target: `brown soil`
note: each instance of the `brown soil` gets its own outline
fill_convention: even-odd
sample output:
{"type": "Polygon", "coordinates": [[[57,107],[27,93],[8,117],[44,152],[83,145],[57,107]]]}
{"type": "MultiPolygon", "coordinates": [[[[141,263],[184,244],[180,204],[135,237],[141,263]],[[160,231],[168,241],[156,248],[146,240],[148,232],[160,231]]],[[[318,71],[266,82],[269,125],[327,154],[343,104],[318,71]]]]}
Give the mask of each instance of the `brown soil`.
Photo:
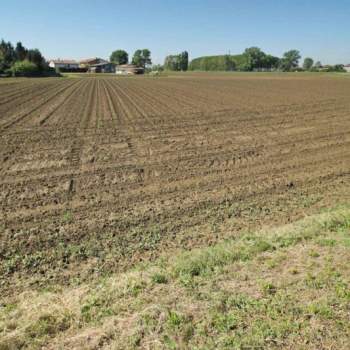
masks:
{"type": "Polygon", "coordinates": [[[0,287],[9,292],[14,286],[24,288],[28,282],[45,287],[49,281],[56,280],[66,283],[125,268],[138,261],[156,257],[164,250],[210,244],[246,229],[273,223],[284,223],[313,211],[317,208],[346,201],[349,197],[350,161],[350,79],[313,75],[219,75],[200,74],[158,78],[139,77],[135,78],[96,77],[76,79],[38,79],[0,85],[0,273],[5,276],[0,287]]]}

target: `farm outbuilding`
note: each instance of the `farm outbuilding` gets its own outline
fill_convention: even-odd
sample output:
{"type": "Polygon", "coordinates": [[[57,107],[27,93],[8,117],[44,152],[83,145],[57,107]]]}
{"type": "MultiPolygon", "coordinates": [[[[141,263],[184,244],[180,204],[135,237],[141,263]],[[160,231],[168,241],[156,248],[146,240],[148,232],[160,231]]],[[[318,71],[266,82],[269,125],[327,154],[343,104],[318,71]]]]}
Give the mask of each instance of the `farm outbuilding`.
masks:
{"type": "Polygon", "coordinates": [[[79,66],[82,68],[87,68],[94,65],[105,63],[109,63],[109,62],[101,58],[95,57],[93,58],[86,59],[79,61],[79,66]]]}
{"type": "Polygon", "coordinates": [[[349,73],[350,73],[350,64],[346,64],[348,65],[344,65],[344,69],[349,73]]]}
{"type": "Polygon", "coordinates": [[[89,66],[88,71],[90,73],[114,73],[115,71],[115,65],[114,63],[106,62],[107,63],[102,63],[94,64],[89,66]]]}
{"type": "Polygon", "coordinates": [[[130,64],[127,64],[123,65],[118,65],[116,68],[116,74],[121,75],[129,75],[144,74],[144,69],[143,67],[139,67],[135,65],[130,64]]]}
{"type": "Polygon", "coordinates": [[[68,59],[57,59],[53,60],[50,60],[49,63],[49,67],[57,69],[59,68],[68,69],[75,69],[79,68],[79,64],[77,61],[68,59]]]}

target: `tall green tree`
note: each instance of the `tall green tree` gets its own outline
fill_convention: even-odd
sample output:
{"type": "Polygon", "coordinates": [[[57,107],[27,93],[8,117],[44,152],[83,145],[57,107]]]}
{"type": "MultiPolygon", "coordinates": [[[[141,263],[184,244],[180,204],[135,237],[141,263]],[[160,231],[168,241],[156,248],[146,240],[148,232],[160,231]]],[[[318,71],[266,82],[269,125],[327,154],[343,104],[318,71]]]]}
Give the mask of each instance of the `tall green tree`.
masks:
{"type": "Polygon", "coordinates": [[[314,62],[312,58],[311,58],[308,57],[304,59],[303,65],[303,69],[307,71],[311,70],[313,66],[314,62]]]}
{"type": "Polygon", "coordinates": [[[152,64],[151,57],[151,53],[149,49],[140,49],[135,51],[132,61],[132,63],[136,65],[144,68],[147,66],[152,64]]]}
{"type": "Polygon", "coordinates": [[[189,62],[188,61],[188,53],[189,52],[185,51],[177,55],[170,55],[166,57],[164,63],[164,67],[166,70],[177,71],[187,71],[188,69],[189,62]]]}
{"type": "Polygon", "coordinates": [[[22,61],[26,59],[28,51],[22,44],[21,42],[17,42],[16,46],[15,51],[16,60],[22,61]]]}
{"type": "Polygon", "coordinates": [[[151,55],[151,51],[148,49],[143,49],[142,51],[142,55],[143,59],[144,67],[148,65],[151,65],[152,64],[151,55]]]}
{"type": "Polygon", "coordinates": [[[31,49],[29,50],[28,51],[26,57],[29,61],[33,63],[37,66],[39,70],[43,70],[45,67],[46,63],[44,58],[41,53],[38,49],[31,49]]]}
{"type": "Polygon", "coordinates": [[[263,68],[264,58],[265,60],[266,55],[260,48],[256,47],[250,47],[252,48],[247,48],[244,53],[247,59],[247,67],[251,70],[263,68]]]}
{"type": "Polygon", "coordinates": [[[298,67],[299,61],[301,57],[300,54],[301,53],[297,50],[290,50],[284,54],[282,60],[281,58],[280,68],[284,71],[290,71],[298,67]]]}
{"type": "Polygon", "coordinates": [[[186,50],[179,55],[179,59],[180,69],[182,71],[187,71],[188,69],[189,60],[188,57],[188,53],[186,50]]]}
{"type": "Polygon", "coordinates": [[[133,56],[132,60],[132,64],[136,65],[137,66],[142,66],[142,50],[138,49],[139,50],[136,50],[133,56]]]}
{"type": "Polygon", "coordinates": [[[280,63],[280,58],[269,54],[266,54],[263,60],[262,67],[266,69],[276,69],[279,67],[280,63]]]}
{"type": "Polygon", "coordinates": [[[128,57],[128,53],[126,51],[122,50],[116,50],[114,51],[113,51],[110,57],[110,61],[118,65],[127,64],[129,59],[128,57]]]}
{"type": "Polygon", "coordinates": [[[2,39],[0,43],[0,72],[2,72],[10,68],[13,63],[15,62],[16,58],[15,51],[11,43],[10,42],[6,42],[2,39]]]}
{"type": "Polygon", "coordinates": [[[175,71],[179,71],[180,69],[179,59],[179,55],[167,55],[164,62],[164,67],[166,70],[175,71]]]}

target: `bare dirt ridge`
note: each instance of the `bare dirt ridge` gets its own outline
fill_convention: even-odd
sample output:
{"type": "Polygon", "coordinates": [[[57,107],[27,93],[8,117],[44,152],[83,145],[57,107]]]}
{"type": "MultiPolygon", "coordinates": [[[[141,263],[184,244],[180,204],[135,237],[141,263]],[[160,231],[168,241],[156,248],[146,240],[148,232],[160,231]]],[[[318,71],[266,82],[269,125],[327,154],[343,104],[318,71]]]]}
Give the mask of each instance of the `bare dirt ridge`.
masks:
{"type": "Polygon", "coordinates": [[[293,76],[223,75],[201,74],[181,77],[131,78],[98,77],[75,79],[38,79],[0,85],[0,246],[1,274],[6,276],[1,287],[8,290],[15,280],[24,287],[27,275],[36,276],[35,283],[42,284],[58,279],[66,282],[132,266],[133,262],[156,257],[163,249],[189,248],[215,242],[226,237],[221,227],[228,219],[234,231],[275,222],[286,222],[319,206],[349,198],[350,160],[350,80],[323,76],[293,76]],[[206,226],[210,226],[210,234],[206,234],[206,226]]]}

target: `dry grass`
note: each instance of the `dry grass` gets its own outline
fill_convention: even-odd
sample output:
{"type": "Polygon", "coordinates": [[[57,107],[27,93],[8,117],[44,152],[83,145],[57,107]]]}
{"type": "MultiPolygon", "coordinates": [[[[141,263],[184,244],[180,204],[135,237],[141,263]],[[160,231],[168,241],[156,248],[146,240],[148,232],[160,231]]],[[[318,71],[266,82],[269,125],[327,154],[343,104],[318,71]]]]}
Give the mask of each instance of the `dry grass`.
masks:
{"type": "Polygon", "coordinates": [[[43,347],[50,349],[131,349],[135,348],[152,349],[263,349],[268,348],[283,349],[348,349],[350,345],[350,323],[349,319],[350,297],[350,272],[348,267],[350,240],[350,208],[340,208],[278,229],[269,229],[230,240],[215,246],[199,249],[160,259],[156,263],[140,266],[135,270],[103,279],[94,284],[70,288],[57,286],[54,291],[28,291],[2,301],[0,311],[0,349],[15,349],[20,348],[35,349],[43,347]]]}

